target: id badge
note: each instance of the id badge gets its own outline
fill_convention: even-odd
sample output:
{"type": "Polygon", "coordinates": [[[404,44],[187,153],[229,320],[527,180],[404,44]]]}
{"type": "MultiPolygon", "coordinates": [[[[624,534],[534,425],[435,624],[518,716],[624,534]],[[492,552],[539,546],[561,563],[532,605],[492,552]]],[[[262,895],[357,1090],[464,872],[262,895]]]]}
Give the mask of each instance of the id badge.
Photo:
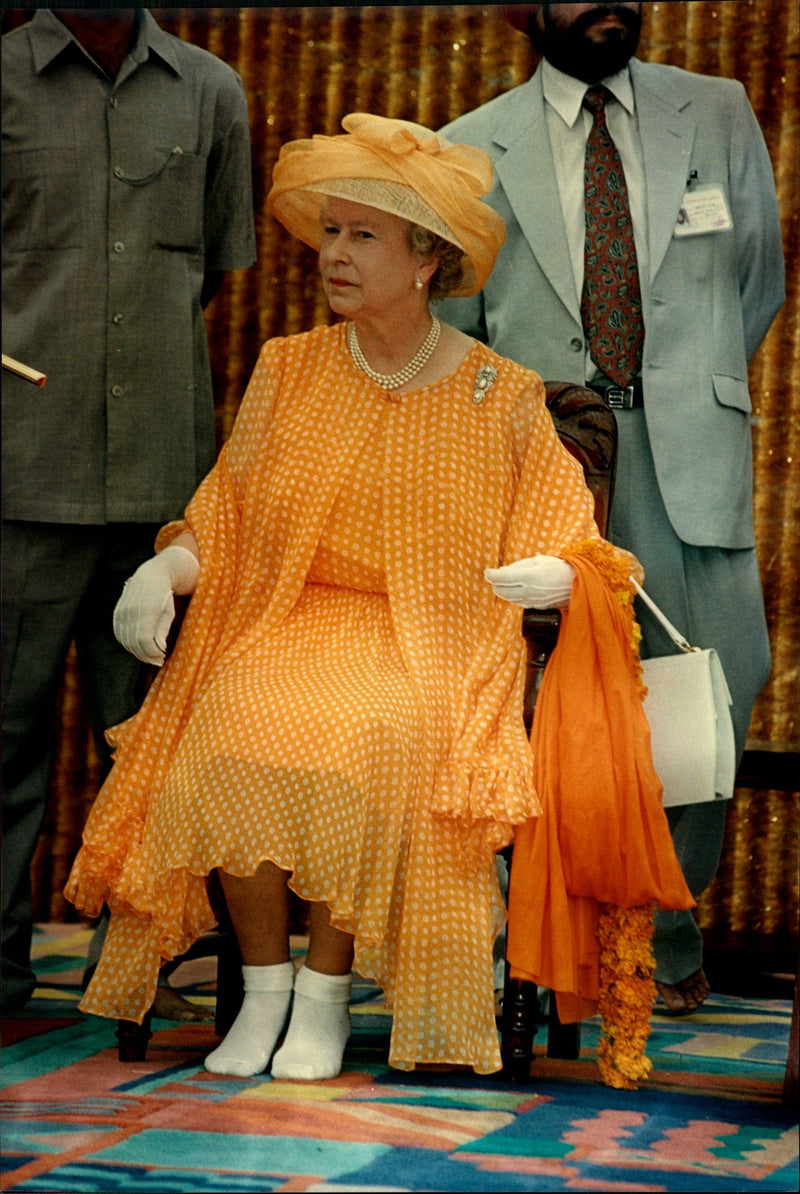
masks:
{"type": "Polygon", "coordinates": [[[684,195],[673,235],[677,237],[686,237],[732,230],[733,223],[723,190],[717,185],[688,187],[684,195]]]}

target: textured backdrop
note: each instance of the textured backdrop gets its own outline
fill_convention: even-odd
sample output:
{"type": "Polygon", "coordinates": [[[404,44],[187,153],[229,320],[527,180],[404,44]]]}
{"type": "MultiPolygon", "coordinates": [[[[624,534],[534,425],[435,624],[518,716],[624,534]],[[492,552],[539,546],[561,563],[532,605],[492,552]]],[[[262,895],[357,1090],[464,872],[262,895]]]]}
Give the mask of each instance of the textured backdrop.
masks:
{"type": "MultiPolygon", "coordinates": [[[[272,167],[282,142],[317,132],[337,133],[343,114],[362,109],[438,126],[526,79],[537,62],[525,37],[506,24],[497,5],[400,5],[153,9],[165,28],[214,52],[241,73],[250,104],[258,245],[258,264],[231,277],[208,311],[220,442],[229,434],[243,390],[264,338],[295,332],[329,318],[311,252],[291,239],[269,216],[264,205],[272,167]]],[[[751,749],[800,750],[798,655],[799,644],[797,518],[800,501],[800,397],[798,393],[798,21],[796,0],[694,0],[646,4],[640,57],[743,81],[767,139],[778,187],[789,276],[789,297],[750,370],[754,404],[757,532],[774,661],[772,678],[758,703],[751,727],[751,749]]],[[[701,903],[701,923],[713,938],[754,946],[797,943],[797,793],[738,790],[731,810],[724,861],[717,879],[701,903]]],[[[46,825],[34,867],[37,919],[68,919],[71,911],[60,895],[96,785],[96,769],[73,660],[69,660],[57,716],[57,761],[46,825]]],[[[5,10],[4,31],[26,19],[25,13],[5,10]]]]}

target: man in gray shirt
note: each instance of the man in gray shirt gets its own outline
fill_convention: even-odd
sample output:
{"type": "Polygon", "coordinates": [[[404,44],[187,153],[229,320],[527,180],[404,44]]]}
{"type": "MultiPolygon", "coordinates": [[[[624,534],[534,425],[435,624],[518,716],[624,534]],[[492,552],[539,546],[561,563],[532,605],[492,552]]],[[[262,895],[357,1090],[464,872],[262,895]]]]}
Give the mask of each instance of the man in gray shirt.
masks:
{"type": "Polygon", "coordinates": [[[48,792],[54,700],[68,646],[75,639],[102,766],[110,765],[102,731],[133,714],[140,665],[114,640],[110,618],[125,579],[151,554],[157,527],[178,515],[215,458],[214,404],[203,310],[227,269],[248,267],[255,259],[249,130],[245,95],[239,75],[213,55],[164,32],[146,10],[42,11],[2,39],[3,348],[10,356],[48,374],[41,390],[14,375],[4,374],[3,429],[3,884],[2,889],[3,1011],[21,1008],[32,993],[30,869],[48,792]]]}

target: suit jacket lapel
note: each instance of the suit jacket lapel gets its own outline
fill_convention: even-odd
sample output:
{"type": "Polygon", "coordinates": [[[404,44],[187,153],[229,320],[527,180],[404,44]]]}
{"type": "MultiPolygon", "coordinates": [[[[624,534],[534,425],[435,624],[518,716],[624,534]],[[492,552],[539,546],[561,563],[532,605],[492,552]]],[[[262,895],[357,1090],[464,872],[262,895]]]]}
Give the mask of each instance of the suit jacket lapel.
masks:
{"type": "Polygon", "coordinates": [[[632,60],[630,66],[643,153],[647,195],[648,237],[650,281],[656,277],[672,237],[687,182],[696,127],[695,119],[691,114],[691,101],[686,98],[677,103],[673,91],[665,89],[663,80],[645,64],[632,60]]]}
{"type": "Polygon", "coordinates": [[[528,82],[517,89],[505,120],[494,134],[494,141],[506,151],[496,162],[497,175],[520,227],[540,266],[558,295],[579,323],[580,307],[572,270],[566,232],[561,214],[561,206],[546,123],[540,74],[538,70],[528,82]]]}

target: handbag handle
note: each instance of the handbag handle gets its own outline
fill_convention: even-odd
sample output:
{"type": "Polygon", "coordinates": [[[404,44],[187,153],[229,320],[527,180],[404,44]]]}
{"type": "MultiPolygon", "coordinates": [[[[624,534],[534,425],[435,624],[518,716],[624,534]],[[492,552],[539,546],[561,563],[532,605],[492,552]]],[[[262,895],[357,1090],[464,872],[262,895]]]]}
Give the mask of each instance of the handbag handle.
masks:
{"type": "Polygon", "coordinates": [[[697,652],[702,649],[692,646],[686,639],[674,626],[653,600],[643,589],[635,578],[631,575],[630,579],[637,593],[662,625],[679,650],[685,653],[697,652]]]}

